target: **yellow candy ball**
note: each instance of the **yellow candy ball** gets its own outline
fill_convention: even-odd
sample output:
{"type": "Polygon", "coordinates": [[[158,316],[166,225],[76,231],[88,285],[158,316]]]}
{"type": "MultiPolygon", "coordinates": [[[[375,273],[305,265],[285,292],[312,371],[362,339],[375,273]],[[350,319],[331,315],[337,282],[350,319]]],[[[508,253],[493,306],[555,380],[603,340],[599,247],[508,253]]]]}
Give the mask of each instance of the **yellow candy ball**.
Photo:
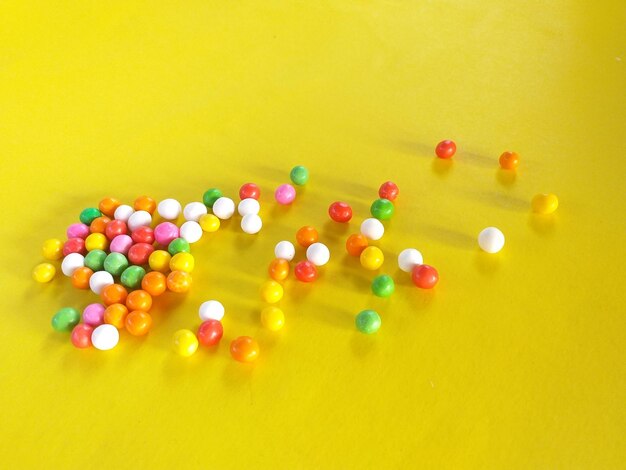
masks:
{"type": "Polygon", "coordinates": [[[361,252],[360,258],[360,262],[363,267],[369,270],[375,270],[381,267],[384,261],[384,255],[381,249],[375,246],[369,246],[361,252]]]}
{"type": "Polygon", "coordinates": [[[204,232],[214,232],[218,230],[220,226],[220,219],[213,214],[204,214],[199,218],[198,222],[204,232]]]}
{"type": "Polygon", "coordinates": [[[194,354],[198,347],[198,340],[195,334],[191,331],[187,329],[182,329],[175,332],[173,336],[173,347],[175,352],[180,355],[184,357],[188,357],[194,354]]]}
{"type": "Polygon", "coordinates": [[[33,279],[38,282],[45,283],[51,281],[54,277],[56,273],[56,268],[52,264],[48,263],[41,263],[34,268],[32,274],[33,279]]]}
{"type": "Polygon", "coordinates": [[[264,283],[261,288],[261,296],[264,301],[268,303],[275,303],[281,300],[283,296],[283,289],[282,285],[275,281],[269,280],[264,283]]]}
{"type": "Polygon", "coordinates": [[[155,250],[149,257],[148,262],[150,267],[153,271],[157,271],[163,273],[168,273],[170,270],[170,262],[172,257],[168,251],[162,250],[155,250]]]}
{"type": "Polygon", "coordinates": [[[109,246],[109,242],[107,238],[104,234],[100,233],[91,233],[85,240],[85,247],[87,251],[98,250],[107,250],[108,246],[109,246]]]}
{"type": "Polygon", "coordinates": [[[58,239],[49,239],[44,242],[42,249],[42,253],[44,258],[51,260],[57,260],[63,258],[63,242],[58,239]]]}
{"type": "Polygon", "coordinates": [[[557,210],[558,204],[558,197],[553,194],[538,194],[533,197],[531,204],[532,209],[535,213],[544,214],[550,214],[557,210]]]}
{"type": "Polygon", "coordinates": [[[189,273],[193,271],[195,263],[193,255],[189,253],[183,252],[179,252],[172,257],[169,263],[170,271],[183,271],[189,273]]]}
{"type": "Polygon", "coordinates": [[[272,331],[277,331],[281,329],[284,325],[285,319],[284,314],[282,310],[276,307],[272,306],[268,306],[262,310],[261,315],[261,321],[263,326],[268,329],[272,331]]]}

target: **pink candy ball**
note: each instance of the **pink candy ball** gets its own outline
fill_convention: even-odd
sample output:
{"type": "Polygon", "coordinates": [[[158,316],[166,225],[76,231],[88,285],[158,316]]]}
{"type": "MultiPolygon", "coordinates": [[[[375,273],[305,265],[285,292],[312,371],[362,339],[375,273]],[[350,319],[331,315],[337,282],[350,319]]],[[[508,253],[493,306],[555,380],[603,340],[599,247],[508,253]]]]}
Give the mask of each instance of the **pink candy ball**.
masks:
{"type": "Polygon", "coordinates": [[[292,185],[288,184],[283,184],[278,187],[275,192],[275,198],[278,203],[284,205],[288,205],[292,203],[295,199],[296,195],[296,190],[292,185]]]}
{"type": "Polygon", "coordinates": [[[92,326],[98,326],[104,323],[104,315],[105,309],[104,305],[97,303],[94,303],[87,305],[83,311],[82,316],[83,323],[92,326]]]}
{"type": "Polygon", "coordinates": [[[122,234],[124,235],[118,235],[114,237],[109,246],[110,252],[117,252],[126,255],[133,244],[132,238],[128,235],[122,234]]]}
{"type": "Polygon", "coordinates": [[[154,227],[154,237],[157,242],[158,243],[165,246],[169,245],[170,242],[179,237],[179,229],[174,223],[168,222],[163,222],[154,227]]]}
{"type": "Polygon", "coordinates": [[[78,238],[85,239],[90,233],[90,229],[87,225],[80,223],[74,223],[69,226],[66,233],[68,239],[74,238],[78,238]]]}

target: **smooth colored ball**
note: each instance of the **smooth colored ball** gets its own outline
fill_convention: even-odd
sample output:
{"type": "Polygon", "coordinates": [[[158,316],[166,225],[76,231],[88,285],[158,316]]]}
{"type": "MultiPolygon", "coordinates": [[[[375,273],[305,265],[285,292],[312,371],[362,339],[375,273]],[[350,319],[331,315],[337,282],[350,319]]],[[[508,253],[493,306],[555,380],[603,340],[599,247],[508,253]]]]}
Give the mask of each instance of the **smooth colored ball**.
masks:
{"type": "Polygon", "coordinates": [[[435,152],[438,157],[442,159],[449,159],[453,157],[456,151],[456,144],[451,140],[444,140],[440,142],[436,147],[435,152]]]}
{"type": "Polygon", "coordinates": [[[209,319],[201,323],[200,327],[198,329],[197,336],[199,343],[205,346],[212,346],[218,344],[221,339],[223,335],[223,327],[221,322],[213,319],[209,319]]]}
{"type": "Polygon", "coordinates": [[[89,227],[91,233],[100,233],[104,234],[106,229],[106,227],[111,220],[109,217],[105,216],[100,216],[102,217],[98,217],[92,221],[89,227]]]}
{"type": "Polygon", "coordinates": [[[113,252],[108,255],[104,261],[104,270],[114,276],[121,276],[124,271],[129,265],[127,258],[121,253],[113,252]]]}
{"type": "Polygon", "coordinates": [[[167,277],[166,283],[169,290],[176,293],[183,293],[188,292],[191,286],[192,282],[192,278],[191,274],[183,271],[172,271],[167,277]]]}
{"type": "Polygon", "coordinates": [[[195,334],[191,331],[187,329],[182,329],[175,332],[173,336],[173,347],[175,352],[180,355],[184,357],[188,357],[194,354],[198,348],[198,340],[195,334]]]}
{"type": "Polygon", "coordinates": [[[109,272],[103,271],[93,272],[89,280],[90,289],[96,294],[99,295],[105,287],[114,283],[113,276],[109,272]]]}
{"type": "Polygon", "coordinates": [[[92,346],[91,337],[94,329],[92,326],[79,323],[72,330],[71,337],[71,341],[73,345],[77,348],[82,349],[88,348],[92,346]]]}
{"type": "Polygon", "coordinates": [[[208,208],[212,208],[214,204],[217,200],[223,196],[222,192],[219,189],[215,188],[211,188],[206,191],[203,195],[203,202],[208,208]]]}
{"type": "Polygon", "coordinates": [[[66,235],[68,239],[76,238],[80,238],[85,239],[89,235],[90,231],[89,226],[85,224],[79,223],[74,223],[69,226],[66,231],[66,235]]]}
{"type": "Polygon", "coordinates": [[[307,248],[306,255],[307,259],[316,266],[322,266],[328,263],[330,256],[330,252],[327,246],[322,243],[317,242],[312,244],[307,248]]]}
{"type": "Polygon", "coordinates": [[[343,223],[349,222],[351,219],[353,214],[352,209],[347,203],[338,201],[332,203],[329,207],[328,212],[331,219],[336,222],[343,223]]]}
{"type": "Polygon", "coordinates": [[[63,242],[58,239],[49,239],[44,242],[42,249],[42,253],[43,257],[49,260],[60,260],[63,256],[63,242]]]}
{"type": "Polygon", "coordinates": [[[105,306],[99,303],[93,303],[86,306],[82,314],[82,319],[83,323],[90,325],[95,327],[104,323],[104,316],[105,306]]]}
{"type": "Polygon", "coordinates": [[[128,308],[124,304],[120,303],[116,303],[110,305],[106,307],[104,314],[104,323],[112,325],[119,329],[125,328],[125,320],[128,313],[128,308]]]}
{"type": "Polygon", "coordinates": [[[355,320],[356,328],[361,332],[367,334],[371,334],[376,333],[379,329],[381,325],[381,319],[379,315],[376,311],[367,309],[362,311],[357,315],[355,320]]]}
{"type": "Polygon", "coordinates": [[[118,330],[115,326],[108,324],[103,324],[96,327],[93,331],[91,337],[91,341],[94,347],[97,349],[104,351],[112,349],[118,344],[119,340],[119,334],[118,330]]]}
{"type": "Polygon", "coordinates": [[[260,290],[261,296],[264,301],[268,303],[275,303],[281,300],[283,296],[284,292],[282,285],[277,282],[273,280],[268,280],[262,285],[260,290]]]}
{"type": "Polygon", "coordinates": [[[123,221],[119,220],[112,220],[108,222],[105,228],[105,234],[109,240],[113,240],[116,236],[121,235],[126,235],[128,232],[127,224],[123,221]]]}
{"type": "Polygon", "coordinates": [[[147,292],[154,297],[162,294],[167,290],[166,278],[164,274],[157,271],[153,271],[146,274],[143,278],[141,284],[141,288],[147,292]]]}
{"type": "Polygon", "coordinates": [[[52,326],[56,331],[65,332],[70,332],[80,321],[80,313],[77,309],[70,307],[64,307],[57,311],[52,318],[51,322],[52,326]]]}
{"type": "Polygon", "coordinates": [[[193,256],[191,253],[181,252],[176,254],[171,258],[170,263],[170,271],[184,271],[189,273],[193,271],[195,265],[195,261],[193,256]]]}
{"type": "Polygon", "coordinates": [[[381,249],[375,246],[369,246],[364,249],[360,256],[360,262],[363,267],[369,270],[374,270],[379,269],[382,265],[384,261],[384,255],[381,249]]]}
{"type": "Polygon", "coordinates": [[[127,289],[123,286],[119,284],[113,284],[105,287],[102,291],[100,295],[104,305],[108,306],[116,303],[125,304],[128,294],[127,289]]]}
{"type": "Polygon", "coordinates": [[[167,273],[170,271],[169,266],[170,261],[172,256],[171,257],[170,253],[164,250],[155,250],[150,256],[148,261],[150,269],[163,273],[167,273]]]}
{"type": "Polygon", "coordinates": [[[241,225],[242,231],[248,234],[254,234],[258,233],[261,229],[263,224],[262,220],[259,215],[255,214],[248,214],[244,215],[241,221],[241,225]]]}
{"type": "Polygon", "coordinates": [[[375,277],[372,282],[371,287],[373,294],[379,297],[389,297],[394,293],[395,289],[395,284],[393,280],[389,275],[384,274],[375,277]]]}
{"type": "Polygon", "coordinates": [[[189,221],[193,221],[197,222],[201,216],[208,213],[207,207],[204,203],[200,202],[192,202],[187,204],[184,208],[183,213],[185,220],[189,221]]]}
{"type": "Polygon", "coordinates": [[[43,263],[36,265],[32,272],[32,276],[35,281],[41,283],[46,283],[52,280],[56,273],[56,269],[53,264],[47,263],[43,263]]]}
{"type": "MultiPolygon", "coordinates": [[[[195,221],[187,221],[181,225],[180,230],[180,237],[186,240],[189,244],[195,243],[201,239],[203,234],[203,231],[199,223],[195,221]]],[[[207,207],[203,205],[203,207],[207,207]]]]}
{"type": "Polygon", "coordinates": [[[132,292],[128,294],[125,304],[129,311],[140,310],[144,312],[148,312],[151,308],[153,303],[152,296],[147,292],[143,290],[139,289],[132,292]]]}
{"type": "Polygon", "coordinates": [[[281,241],[276,244],[274,251],[276,258],[284,259],[290,262],[294,258],[295,254],[295,247],[291,242],[287,241],[281,241]]]}
{"type": "Polygon", "coordinates": [[[281,281],[285,280],[288,276],[290,268],[289,263],[286,259],[276,258],[269,264],[268,273],[272,279],[277,281],[281,281]]]}
{"type": "Polygon", "coordinates": [[[161,218],[167,220],[174,220],[178,218],[182,210],[182,207],[179,201],[175,199],[169,198],[163,200],[158,203],[157,207],[157,211],[161,218]]]}
{"type": "Polygon", "coordinates": [[[297,243],[303,247],[307,248],[314,243],[318,242],[319,236],[317,231],[314,227],[308,226],[303,226],[297,231],[296,236],[297,243]]]}
{"type": "Polygon", "coordinates": [[[144,243],[153,244],[155,240],[154,232],[152,228],[145,226],[141,226],[134,230],[131,234],[132,240],[136,243],[144,243]]]}
{"type": "Polygon", "coordinates": [[[481,231],[478,237],[478,244],[482,250],[488,253],[496,253],[500,251],[503,247],[505,243],[505,239],[504,235],[498,228],[494,227],[487,227],[481,231]]]}
{"type": "Polygon", "coordinates": [[[198,221],[203,231],[208,233],[215,232],[219,229],[220,225],[220,219],[213,214],[204,214],[198,221]]]}
{"type": "Polygon", "coordinates": [[[398,265],[401,270],[405,272],[412,272],[415,266],[423,264],[423,257],[421,253],[417,250],[413,248],[408,248],[401,251],[398,256],[398,265]]]}
{"type": "Polygon", "coordinates": [[[102,214],[100,210],[96,208],[85,208],[80,214],[79,218],[81,223],[88,225],[96,218],[102,216],[102,214]]]}
{"type": "Polygon", "coordinates": [[[88,253],[84,258],[84,265],[90,269],[95,272],[100,271],[104,269],[104,262],[108,256],[106,252],[102,250],[93,250],[88,253]]]}
{"type": "Polygon", "coordinates": [[[239,196],[241,200],[251,198],[257,200],[260,198],[260,190],[259,186],[253,183],[247,183],[242,185],[239,191],[239,196]]]}
{"type": "Polygon", "coordinates": [[[371,206],[370,211],[373,217],[380,220],[388,220],[393,216],[394,212],[394,207],[393,203],[389,200],[382,198],[374,201],[371,206]]]}
{"type": "Polygon", "coordinates": [[[89,282],[90,278],[94,271],[87,267],[83,267],[76,269],[73,273],[71,277],[71,282],[74,287],[78,289],[85,289],[89,288],[89,282]]]}
{"type": "Polygon", "coordinates": [[[295,277],[300,281],[306,283],[316,281],[318,274],[316,266],[308,260],[306,261],[302,261],[296,264],[294,271],[295,277]]]}
{"type": "Polygon", "coordinates": [[[109,247],[109,251],[119,253],[126,255],[133,244],[132,238],[128,235],[118,235],[111,241],[109,247]]]}
{"type": "Polygon", "coordinates": [[[399,189],[397,185],[391,181],[387,181],[380,186],[378,194],[380,198],[386,199],[390,201],[394,201],[398,197],[399,189]]]}
{"type": "Polygon", "coordinates": [[[185,252],[190,253],[190,246],[188,241],[184,239],[179,237],[171,241],[168,246],[168,252],[173,256],[178,253],[185,252]]]}
{"type": "Polygon", "coordinates": [[[499,158],[499,163],[501,168],[507,170],[516,170],[519,164],[519,156],[516,152],[505,151],[499,158]]]}
{"type": "Polygon", "coordinates": [[[233,200],[227,197],[219,197],[214,203],[212,207],[214,215],[223,220],[230,219],[233,215],[235,211],[235,204],[233,200]]]}
{"type": "Polygon", "coordinates": [[[346,250],[348,254],[355,257],[359,256],[362,252],[368,245],[368,241],[366,237],[362,234],[352,234],[347,238],[346,243],[346,250]]]}
{"type": "Polygon", "coordinates": [[[116,209],[114,213],[114,218],[117,220],[121,220],[127,223],[128,225],[128,222],[131,216],[135,211],[134,210],[131,206],[127,205],[121,205],[116,208],[116,209]]]}
{"type": "Polygon", "coordinates": [[[145,211],[152,215],[156,209],[156,201],[152,198],[144,195],[139,197],[135,199],[133,206],[134,210],[139,211],[145,211]]]}
{"type": "Polygon", "coordinates": [[[240,201],[237,207],[238,212],[242,217],[249,214],[258,214],[260,210],[260,206],[259,201],[253,198],[247,198],[240,201]]]}
{"type": "Polygon", "coordinates": [[[291,204],[295,200],[296,194],[296,190],[292,185],[288,184],[284,184],[279,186],[278,186],[276,190],[274,195],[277,202],[282,205],[287,205],[291,204]]]}
{"type": "Polygon", "coordinates": [[[81,238],[70,238],[64,243],[63,248],[63,255],[66,256],[72,253],[79,253],[85,255],[87,251],[85,247],[85,240],[81,238]]]}
{"type": "Polygon", "coordinates": [[[100,250],[107,250],[109,245],[109,241],[106,236],[102,233],[92,233],[84,240],[85,247],[87,251],[100,250]]]}
{"type": "Polygon", "coordinates": [[[102,214],[103,214],[110,218],[113,218],[115,210],[122,204],[117,198],[108,197],[101,200],[98,207],[102,214]]]}
{"type": "Polygon", "coordinates": [[[263,309],[261,313],[261,322],[264,327],[272,331],[278,331],[284,326],[285,318],[283,311],[279,308],[274,306],[268,306],[263,309]]]}
{"type": "Polygon", "coordinates": [[[124,322],[126,330],[132,335],[137,336],[142,336],[148,333],[152,325],[152,318],[150,314],[144,311],[140,310],[134,310],[129,313],[125,318],[125,322],[124,322]]]}
{"type": "Polygon", "coordinates": [[[414,284],[418,287],[425,289],[429,289],[434,287],[437,283],[439,279],[438,273],[436,269],[429,265],[423,264],[415,266],[412,272],[412,279],[414,284]]]}
{"type": "Polygon", "coordinates": [[[131,265],[124,270],[120,276],[120,280],[121,284],[128,288],[133,289],[139,288],[141,284],[142,280],[146,273],[145,269],[141,266],[131,265]]]}
{"type": "Polygon", "coordinates": [[[161,245],[166,246],[170,243],[175,239],[179,237],[179,228],[174,223],[170,222],[163,222],[155,226],[154,231],[154,237],[157,243],[161,245]]]}
{"type": "Polygon", "coordinates": [[[149,258],[150,256],[155,250],[153,245],[146,243],[136,243],[129,249],[128,254],[128,259],[132,264],[139,265],[144,265],[148,264],[149,258]]]}
{"type": "Polygon", "coordinates": [[[205,321],[210,320],[215,320],[220,321],[224,318],[225,311],[224,307],[220,301],[214,300],[209,300],[202,303],[199,308],[199,316],[201,320],[205,321]]]}
{"type": "Polygon", "coordinates": [[[307,168],[300,165],[293,168],[290,173],[290,178],[292,182],[296,185],[300,186],[304,185],[308,182],[309,178],[309,172],[307,168]]]}
{"type": "Polygon", "coordinates": [[[152,217],[150,213],[146,211],[140,210],[131,214],[127,221],[127,225],[129,230],[133,231],[140,227],[149,227],[152,222],[152,217]]]}
{"type": "Polygon", "coordinates": [[[368,218],[363,221],[360,227],[361,234],[371,240],[378,240],[382,238],[384,234],[384,227],[382,223],[376,218],[368,218]]]}
{"type": "Polygon", "coordinates": [[[533,197],[531,204],[533,212],[546,215],[555,212],[558,207],[558,197],[553,194],[538,194],[533,197]]]}
{"type": "Polygon", "coordinates": [[[230,347],[230,351],[232,356],[236,361],[246,363],[254,362],[259,357],[259,345],[254,339],[248,336],[241,336],[232,341],[230,347]]]}
{"type": "Polygon", "coordinates": [[[84,266],[85,257],[79,253],[72,253],[64,257],[62,262],[61,269],[65,276],[70,277],[76,269],[84,266]]]}

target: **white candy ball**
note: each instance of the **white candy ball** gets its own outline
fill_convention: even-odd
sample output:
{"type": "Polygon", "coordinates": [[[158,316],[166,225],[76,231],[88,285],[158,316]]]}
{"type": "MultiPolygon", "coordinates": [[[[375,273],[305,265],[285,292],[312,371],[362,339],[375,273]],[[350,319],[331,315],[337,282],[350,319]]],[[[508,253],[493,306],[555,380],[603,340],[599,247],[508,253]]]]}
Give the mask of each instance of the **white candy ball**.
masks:
{"type": "Polygon", "coordinates": [[[64,257],[62,262],[61,269],[64,275],[69,277],[73,274],[75,270],[79,268],[84,267],[84,256],[79,253],[71,253],[64,257]]]}
{"type": "Polygon", "coordinates": [[[494,227],[487,227],[481,231],[478,237],[478,243],[481,249],[488,253],[496,253],[500,251],[503,247],[505,243],[505,239],[504,235],[498,228],[494,227]]]}
{"type": "Polygon", "coordinates": [[[407,248],[400,252],[398,256],[398,265],[401,270],[405,272],[412,272],[413,268],[417,265],[423,264],[423,257],[421,253],[417,250],[412,248],[407,248]]]}
{"type": "Polygon", "coordinates": [[[360,228],[361,234],[367,238],[373,240],[377,240],[381,239],[384,234],[384,227],[382,223],[378,219],[374,218],[368,218],[363,221],[360,228]]]}
{"type": "Polygon", "coordinates": [[[91,338],[92,344],[96,349],[104,351],[109,350],[113,348],[118,344],[119,340],[119,333],[118,329],[114,326],[110,324],[102,324],[95,328],[92,333],[91,338]]]}
{"type": "Polygon", "coordinates": [[[261,230],[262,226],[262,219],[256,214],[247,214],[242,218],[241,223],[241,227],[244,232],[250,234],[256,234],[261,230]]]}
{"type": "Polygon", "coordinates": [[[114,219],[116,220],[120,220],[126,222],[128,221],[131,215],[135,212],[133,208],[134,207],[132,207],[128,205],[121,205],[116,208],[116,209],[114,213],[114,219]]]}
{"type": "Polygon", "coordinates": [[[223,220],[229,219],[233,216],[235,209],[235,204],[233,200],[227,197],[219,197],[215,202],[212,209],[214,214],[219,218],[223,220]]]}
{"type": "Polygon", "coordinates": [[[294,258],[295,254],[295,247],[291,242],[287,241],[280,241],[275,247],[274,253],[276,258],[283,259],[290,261],[294,258]]]}
{"type": "Polygon", "coordinates": [[[191,202],[186,205],[183,211],[184,218],[188,221],[193,221],[197,222],[201,216],[208,213],[207,208],[202,202],[191,202]]]}
{"type": "Polygon", "coordinates": [[[307,248],[306,252],[306,256],[309,261],[316,266],[323,266],[329,261],[330,257],[330,252],[327,246],[322,243],[317,242],[312,244],[307,248]]]}
{"type": "Polygon", "coordinates": [[[194,243],[200,240],[204,232],[198,222],[192,221],[187,221],[181,225],[180,230],[180,237],[184,239],[190,243],[194,243]]]}
{"type": "Polygon", "coordinates": [[[212,319],[216,320],[221,321],[224,316],[225,310],[223,305],[219,301],[215,300],[209,300],[202,303],[199,309],[199,315],[201,320],[204,321],[212,319]]]}
{"type": "Polygon", "coordinates": [[[170,198],[161,201],[158,205],[157,210],[158,214],[165,220],[173,220],[177,219],[180,214],[182,210],[181,203],[174,199],[170,198]]]}
{"type": "Polygon", "coordinates": [[[258,214],[260,210],[260,206],[259,202],[255,199],[251,198],[247,198],[240,201],[238,205],[238,213],[243,216],[250,214],[258,214]]]}
{"type": "Polygon", "coordinates": [[[150,213],[146,211],[140,210],[130,215],[127,222],[128,227],[131,232],[140,227],[145,226],[149,227],[152,222],[152,217],[150,213]]]}
{"type": "Polygon", "coordinates": [[[109,273],[105,271],[97,271],[90,276],[89,283],[90,287],[92,291],[96,294],[100,295],[101,291],[106,287],[113,284],[114,280],[113,276],[109,273]]]}

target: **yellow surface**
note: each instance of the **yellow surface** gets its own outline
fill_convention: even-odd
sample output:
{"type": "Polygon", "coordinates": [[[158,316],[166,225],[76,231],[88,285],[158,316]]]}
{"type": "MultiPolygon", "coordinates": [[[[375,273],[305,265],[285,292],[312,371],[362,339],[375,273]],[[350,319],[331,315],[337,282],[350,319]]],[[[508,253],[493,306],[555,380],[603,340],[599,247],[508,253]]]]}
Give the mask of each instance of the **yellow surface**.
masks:
{"type": "Polygon", "coordinates": [[[626,467],[625,217],[626,17],[624,2],[346,1],[295,2],[249,1],[105,3],[4,1],[0,5],[0,175],[2,253],[0,355],[0,459],[3,468],[261,468],[614,469],[626,467]],[[108,352],[74,350],[67,335],[51,331],[50,316],[61,306],[84,306],[94,294],[74,290],[66,277],[41,286],[30,279],[44,240],[62,234],[83,208],[110,194],[130,203],[138,195],[197,201],[207,187],[217,186],[233,197],[247,180],[261,184],[264,228],[258,236],[244,235],[235,218],[196,245],[193,292],[162,297],[154,309],[154,329],[145,339],[122,334],[120,347],[108,352]],[[278,239],[291,239],[303,223],[317,226],[333,257],[314,285],[285,282],[285,327],[278,333],[261,329],[259,289],[278,239]],[[358,228],[380,183],[388,178],[398,182],[402,192],[380,245],[385,253],[384,271],[397,281],[396,295],[384,301],[368,293],[372,274],[344,254],[344,239],[358,228]],[[218,348],[183,359],[172,352],[171,337],[177,329],[198,327],[197,306],[212,297],[226,304],[225,336],[218,348]],[[417,290],[396,266],[395,255],[413,245],[440,271],[441,281],[433,293],[417,290]],[[277,207],[270,195],[295,163],[309,166],[312,177],[292,208],[277,207]],[[230,340],[245,333],[258,339],[262,355],[254,366],[235,363],[227,353],[230,340]],[[477,252],[476,235],[490,224],[500,227],[508,238],[504,250],[494,257],[477,252]],[[363,308],[376,308],[384,319],[380,332],[370,338],[355,332],[354,315],[363,308]],[[553,218],[530,215],[530,200],[538,192],[557,193],[561,205],[553,218]],[[350,201],[357,215],[347,228],[330,224],[325,210],[334,199],[350,201]],[[450,164],[433,158],[434,145],[443,138],[455,139],[460,149],[450,164]],[[521,154],[517,177],[497,171],[499,154],[507,149],[521,154]]]}

